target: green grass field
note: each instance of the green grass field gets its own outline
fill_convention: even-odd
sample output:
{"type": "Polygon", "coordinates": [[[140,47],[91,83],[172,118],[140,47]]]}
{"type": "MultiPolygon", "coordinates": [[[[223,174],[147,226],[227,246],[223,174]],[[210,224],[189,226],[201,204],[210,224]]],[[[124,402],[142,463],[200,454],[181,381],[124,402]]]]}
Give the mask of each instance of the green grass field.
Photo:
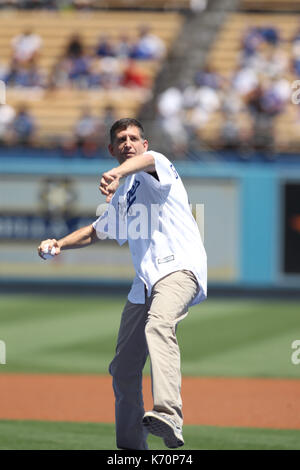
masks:
{"type": "MultiPolygon", "coordinates": [[[[7,364],[0,367],[3,372],[86,373],[105,374],[114,353],[120,317],[125,298],[70,296],[4,296],[0,297],[0,339],[5,341],[7,350],[7,364]]],[[[181,345],[183,374],[190,375],[300,378],[300,366],[293,365],[291,361],[291,344],[293,340],[300,339],[300,302],[245,300],[210,300],[190,309],[189,316],[178,326],[178,339],[181,345]]],[[[149,372],[149,364],[144,372],[149,372]]]]}
{"type": "MultiPolygon", "coordinates": [[[[66,423],[22,421],[0,421],[0,450],[10,449],[17,450],[27,449],[32,450],[115,450],[114,424],[84,423],[66,423]]],[[[276,450],[300,449],[300,431],[239,428],[229,428],[202,426],[184,426],[185,450],[276,450]]],[[[167,450],[160,439],[150,435],[148,441],[150,450],[167,450]]]]}
{"type": "MultiPolygon", "coordinates": [[[[0,372],[63,373],[106,374],[109,363],[113,356],[120,317],[125,298],[98,296],[38,296],[24,295],[20,296],[2,295],[0,301],[0,339],[6,342],[7,365],[0,365],[0,372]]],[[[191,309],[188,317],[178,326],[178,336],[182,353],[182,374],[196,376],[263,377],[300,378],[300,367],[291,363],[291,343],[296,339],[300,339],[300,303],[295,301],[229,300],[211,300],[191,309]]],[[[115,449],[113,425],[85,423],[62,423],[19,421],[0,421],[0,449],[115,449]]],[[[192,449],[300,449],[300,431],[292,431],[238,428],[226,428],[195,426],[185,426],[184,431],[186,442],[185,450],[192,449]]],[[[164,449],[159,439],[151,438],[150,449],[164,449]]],[[[144,371],[149,374],[149,363],[144,371]]]]}

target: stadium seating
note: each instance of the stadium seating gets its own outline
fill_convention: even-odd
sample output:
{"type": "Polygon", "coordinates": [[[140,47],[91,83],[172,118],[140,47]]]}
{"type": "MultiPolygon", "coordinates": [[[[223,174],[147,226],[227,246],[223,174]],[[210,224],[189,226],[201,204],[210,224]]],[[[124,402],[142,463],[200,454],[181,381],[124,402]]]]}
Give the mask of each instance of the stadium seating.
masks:
{"type": "MultiPolygon", "coordinates": [[[[241,41],[244,33],[249,26],[254,26],[273,25],[278,27],[282,39],[287,41],[291,39],[299,26],[299,21],[298,17],[293,15],[248,14],[232,13],[217,36],[209,55],[209,61],[217,71],[223,74],[228,75],[237,65],[239,54],[241,50],[241,41]]],[[[282,47],[289,50],[290,45],[287,43],[282,47]]]]}
{"type": "Polygon", "coordinates": [[[93,3],[95,8],[105,8],[103,7],[112,8],[124,8],[129,9],[131,8],[136,9],[138,8],[143,9],[147,8],[152,9],[172,9],[176,10],[183,9],[189,9],[190,5],[190,0],[97,0],[93,3]]]}
{"type": "Polygon", "coordinates": [[[300,0],[241,0],[241,7],[246,10],[269,11],[300,11],[300,0]]]}
{"type": "MultiPolygon", "coordinates": [[[[96,44],[100,36],[106,35],[111,38],[118,38],[125,33],[132,41],[137,37],[140,26],[146,23],[154,34],[161,38],[169,50],[180,29],[182,22],[182,17],[174,12],[163,13],[155,12],[106,12],[48,12],[44,11],[34,12],[22,12],[2,11],[0,19],[0,63],[5,65],[9,64],[12,53],[11,40],[29,27],[43,38],[43,46],[38,59],[38,65],[48,74],[53,66],[62,55],[71,36],[77,32],[82,37],[85,47],[91,50],[96,44]]],[[[66,90],[27,90],[8,88],[7,93],[7,103],[17,107],[25,102],[38,123],[37,140],[38,145],[46,138],[59,135],[70,135],[81,110],[84,106],[89,105],[96,114],[100,115],[105,106],[111,104],[116,110],[116,114],[120,116],[135,116],[139,108],[150,96],[149,90],[133,89],[123,89],[104,91],[100,89],[91,91],[70,89],[66,90]]],[[[150,86],[161,66],[160,61],[139,61],[138,65],[149,78],[150,86]]]]}
{"type": "MultiPolygon", "coordinates": [[[[291,59],[291,41],[296,32],[299,28],[299,19],[297,15],[285,14],[232,13],[222,27],[212,47],[208,56],[208,62],[214,70],[224,77],[230,77],[238,65],[241,49],[241,41],[246,30],[250,26],[261,26],[268,25],[278,27],[282,41],[280,48],[287,52],[291,59]]],[[[288,105],[286,111],[275,118],[275,142],[276,148],[280,151],[297,151],[300,147],[299,121],[297,119],[298,107],[294,105],[291,101],[288,105]]],[[[219,111],[212,115],[205,128],[201,129],[200,136],[214,147],[218,146],[217,142],[222,122],[224,122],[222,113],[219,111]]],[[[249,116],[245,113],[241,113],[238,120],[245,129],[250,129],[249,116]]],[[[298,78],[289,70],[285,76],[291,83],[298,78]]]]}
{"type": "Polygon", "coordinates": [[[37,123],[37,145],[43,143],[47,144],[58,141],[62,137],[69,137],[72,133],[75,123],[79,117],[82,109],[88,107],[92,112],[94,116],[101,116],[102,112],[106,106],[111,105],[116,111],[116,118],[127,117],[136,117],[140,105],[145,101],[145,93],[138,90],[123,90],[96,91],[75,90],[59,90],[46,92],[41,96],[28,93],[25,101],[24,93],[21,94],[17,91],[10,91],[7,94],[9,103],[16,106],[21,103],[27,103],[31,112],[37,123]]]}

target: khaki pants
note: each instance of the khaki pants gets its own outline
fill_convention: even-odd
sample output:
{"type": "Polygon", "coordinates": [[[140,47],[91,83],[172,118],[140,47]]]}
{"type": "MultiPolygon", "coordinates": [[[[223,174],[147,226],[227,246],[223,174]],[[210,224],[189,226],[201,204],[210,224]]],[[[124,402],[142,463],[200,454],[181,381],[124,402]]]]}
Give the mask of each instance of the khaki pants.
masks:
{"type": "Polygon", "coordinates": [[[115,396],[116,429],[117,447],[122,448],[142,450],[147,448],[147,436],[142,425],[144,410],[142,391],[142,373],[148,354],[150,354],[153,402],[153,410],[166,414],[182,426],[183,418],[182,414],[181,387],[180,353],[176,337],[176,325],[188,314],[188,306],[199,290],[199,286],[195,277],[190,271],[177,271],[159,280],[153,287],[151,297],[146,299],[145,304],[132,304],[128,300],[122,314],[115,356],[108,369],[113,378],[113,385],[115,396]]]}

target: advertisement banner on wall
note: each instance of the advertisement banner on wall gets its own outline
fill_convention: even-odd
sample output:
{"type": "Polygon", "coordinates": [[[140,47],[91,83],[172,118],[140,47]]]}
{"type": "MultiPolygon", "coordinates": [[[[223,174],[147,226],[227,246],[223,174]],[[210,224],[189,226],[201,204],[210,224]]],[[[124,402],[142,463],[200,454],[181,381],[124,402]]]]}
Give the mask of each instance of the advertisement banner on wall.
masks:
{"type": "MultiPolygon", "coordinates": [[[[130,253],[126,244],[121,249],[114,240],[107,240],[82,250],[69,250],[48,263],[44,263],[37,255],[37,247],[40,241],[50,238],[58,239],[96,220],[99,207],[105,204],[105,199],[98,190],[98,178],[90,175],[63,176],[36,175],[7,175],[0,179],[0,259],[1,263],[0,276],[24,276],[81,278],[83,276],[97,279],[103,277],[131,279],[133,274],[130,253]]],[[[199,227],[208,257],[208,276],[211,281],[231,282],[237,280],[239,275],[238,265],[239,251],[238,185],[235,180],[187,178],[183,180],[187,191],[192,212],[199,227]]]]}
{"type": "Polygon", "coordinates": [[[300,182],[287,182],[284,187],[284,264],[283,269],[285,274],[300,274],[300,182]]]}

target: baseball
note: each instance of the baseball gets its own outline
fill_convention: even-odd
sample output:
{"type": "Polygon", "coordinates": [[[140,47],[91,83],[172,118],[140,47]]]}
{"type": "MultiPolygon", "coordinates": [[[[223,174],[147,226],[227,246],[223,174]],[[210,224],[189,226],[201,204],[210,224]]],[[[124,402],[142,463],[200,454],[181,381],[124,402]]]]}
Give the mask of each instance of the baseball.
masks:
{"type": "Polygon", "coordinates": [[[49,245],[45,245],[45,246],[43,250],[43,255],[44,259],[50,259],[54,257],[56,253],[55,247],[52,247],[51,251],[49,253],[49,245]]]}

